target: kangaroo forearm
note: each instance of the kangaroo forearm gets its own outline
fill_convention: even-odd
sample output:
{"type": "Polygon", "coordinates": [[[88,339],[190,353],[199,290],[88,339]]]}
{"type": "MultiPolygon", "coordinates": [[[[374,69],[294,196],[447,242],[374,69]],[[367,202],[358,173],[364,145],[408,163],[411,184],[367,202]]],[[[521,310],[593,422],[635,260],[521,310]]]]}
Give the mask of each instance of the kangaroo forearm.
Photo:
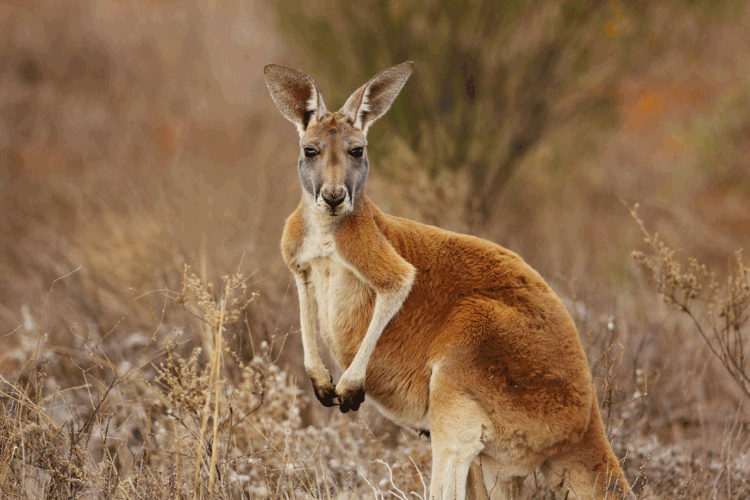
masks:
{"type": "Polygon", "coordinates": [[[309,286],[304,277],[295,275],[299,297],[300,309],[300,320],[304,359],[304,367],[310,378],[318,382],[322,382],[327,380],[327,371],[320,357],[317,347],[314,322],[315,314],[315,306],[309,286]]]}
{"type": "Polygon", "coordinates": [[[398,291],[391,293],[379,293],[377,294],[372,318],[365,336],[352,363],[347,370],[359,376],[354,378],[364,379],[367,367],[371,356],[382,333],[388,324],[401,308],[407,297],[411,289],[411,283],[403,285],[398,291]]]}

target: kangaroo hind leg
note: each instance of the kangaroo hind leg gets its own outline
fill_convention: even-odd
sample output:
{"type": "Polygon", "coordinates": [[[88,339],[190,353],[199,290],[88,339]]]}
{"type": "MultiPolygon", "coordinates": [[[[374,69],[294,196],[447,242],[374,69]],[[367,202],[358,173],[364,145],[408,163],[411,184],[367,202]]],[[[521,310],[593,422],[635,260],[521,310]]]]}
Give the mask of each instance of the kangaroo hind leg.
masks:
{"type": "Polygon", "coordinates": [[[432,476],[430,488],[430,500],[462,500],[466,499],[467,483],[470,467],[484,447],[484,440],[488,432],[492,432],[492,425],[484,409],[465,390],[461,390],[450,377],[435,372],[430,383],[430,398],[429,421],[432,445],[432,476]]]}

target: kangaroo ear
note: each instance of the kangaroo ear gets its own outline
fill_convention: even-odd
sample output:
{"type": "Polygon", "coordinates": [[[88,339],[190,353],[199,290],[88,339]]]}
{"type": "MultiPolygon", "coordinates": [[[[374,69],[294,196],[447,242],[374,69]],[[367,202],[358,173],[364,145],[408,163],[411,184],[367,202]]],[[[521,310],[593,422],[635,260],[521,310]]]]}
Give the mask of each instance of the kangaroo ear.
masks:
{"type": "Polygon", "coordinates": [[[414,64],[410,60],[383,71],[375,76],[351,95],[339,112],[350,117],[355,127],[360,129],[366,134],[370,125],[388,110],[411,74],[414,64]]]}
{"type": "Polygon", "coordinates": [[[264,67],[265,79],[271,95],[277,107],[284,117],[295,124],[301,137],[312,121],[317,120],[327,113],[322,96],[313,79],[300,71],[280,65],[271,64],[264,67]]]}

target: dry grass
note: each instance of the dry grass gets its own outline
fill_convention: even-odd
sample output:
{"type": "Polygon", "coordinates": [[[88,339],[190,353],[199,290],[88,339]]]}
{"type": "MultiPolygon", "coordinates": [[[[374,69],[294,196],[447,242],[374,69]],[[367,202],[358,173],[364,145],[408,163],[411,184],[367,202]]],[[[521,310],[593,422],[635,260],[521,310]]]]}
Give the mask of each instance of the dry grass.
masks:
{"type": "Polygon", "coordinates": [[[173,335],[159,327],[141,352],[147,360],[125,371],[96,354],[76,353],[92,360],[101,373],[91,377],[91,369],[79,368],[87,382],[85,387],[62,389],[52,384],[41,359],[27,387],[21,380],[3,380],[0,487],[8,498],[294,498],[330,498],[368,484],[377,491],[382,485],[374,479],[384,471],[373,460],[386,459],[402,487],[418,487],[420,473],[410,456],[424,468],[429,455],[427,444],[411,437],[412,442],[386,446],[386,439],[406,441],[406,436],[376,436],[366,422],[377,423],[371,416],[352,420],[336,413],[324,428],[303,426],[302,410],[308,403],[308,395],[299,389],[291,376],[277,365],[276,344],[284,342],[286,336],[259,343],[251,359],[245,363],[224,341],[228,325],[245,317],[248,303],[243,297],[247,280],[238,275],[226,277],[221,295],[217,298],[197,277],[186,273],[183,293],[160,291],[172,307],[185,308],[196,319],[189,329],[197,333],[206,327],[213,335],[202,337],[205,351],[197,347],[183,355],[190,332],[173,335]],[[68,411],[67,421],[61,425],[54,417],[68,411]]]}
{"type": "MultiPolygon", "coordinates": [[[[328,21],[287,15],[263,2],[172,3],[89,0],[63,3],[15,2],[0,4],[0,193],[0,413],[0,489],[7,498],[382,498],[423,496],[431,473],[428,441],[387,422],[366,404],[356,415],[340,415],[314,403],[302,366],[293,284],[277,253],[281,225],[299,199],[293,129],[277,113],[262,82],[262,65],[280,61],[313,74],[331,107],[378,67],[416,57],[418,71],[394,110],[373,133],[371,198],[389,212],[488,237],[520,253],[548,279],[565,301],[578,326],[591,363],[609,436],[640,499],[741,499],[750,497],[750,409],[738,373],[723,362],[746,349],[746,271],[724,272],[736,248],[750,248],[748,81],[750,62],[747,8],[725,1],[723,10],[701,3],[602,4],[580,21],[578,31],[544,32],[545,6],[532,4],[497,31],[470,38],[438,39],[420,31],[420,22],[390,25],[410,18],[411,6],[402,2],[368,2],[379,9],[367,43],[350,31],[345,10],[327,10],[328,21]],[[522,76],[534,74],[533,52],[556,40],[565,44],[542,97],[549,115],[523,155],[514,156],[512,173],[478,219],[472,211],[479,164],[530,122],[522,76]],[[689,317],[660,301],[649,276],[629,256],[634,248],[660,263],[693,254],[731,294],[710,308],[711,287],[690,301],[705,336],[689,317]],[[641,201],[643,218],[675,254],[662,254],[646,241],[620,200],[641,201]],[[480,101],[487,114],[506,113],[497,127],[458,134],[480,101]],[[508,68],[505,105],[486,92],[499,65],[508,68]],[[476,66],[474,101],[461,101],[466,82],[460,59],[476,66]],[[298,35],[311,32],[322,46],[298,48],[298,35]],[[484,36],[495,39],[497,50],[483,50],[484,36]],[[454,107],[439,107],[449,93],[454,107]],[[402,36],[379,41],[384,32],[402,36]]],[[[684,270],[666,267],[655,284],[693,290],[684,270]]],[[[473,29],[483,11],[468,10],[455,17],[458,33],[473,29]]],[[[542,484],[530,477],[523,498],[549,498],[542,484]]],[[[492,157],[493,170],[505,160],[492,157]]]]}

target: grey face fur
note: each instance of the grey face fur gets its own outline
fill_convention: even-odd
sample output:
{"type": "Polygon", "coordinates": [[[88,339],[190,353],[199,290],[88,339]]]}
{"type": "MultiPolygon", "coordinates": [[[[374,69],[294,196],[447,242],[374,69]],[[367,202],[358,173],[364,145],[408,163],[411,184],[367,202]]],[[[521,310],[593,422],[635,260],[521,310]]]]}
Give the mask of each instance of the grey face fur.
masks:
{"type": "Polygon", "coordinates": [[[279,65],[268,65],[264,70],[268,87],[276,105],[284,116],[295,124],[300,136],[300,156],[298,162],[298,172],[304,191],[315,208],[333,216],[343,215],[356,209],[358,199],[362,196],[369,169],[366,147],[366,134],[371,124],[386,112],[411,74],[413,63],[406,62],[379,73],[351,95],[344,106],[337,113],[328,112],[316,84],[310,77],[299,71],[279,65]]]}
{"type": "Polygon", "coordinates": [[[311,196],[316,207],[330,215],[342,215],[354,209],[357,201],[362,194],[369,171],[369,164],[366,148],[367,143],[363,133],[353,127],[349,118],[338,113],[329,113],[307,128],[300,141],[300,156],[298,162],[298,172],[304,191],[311,196]]]}

